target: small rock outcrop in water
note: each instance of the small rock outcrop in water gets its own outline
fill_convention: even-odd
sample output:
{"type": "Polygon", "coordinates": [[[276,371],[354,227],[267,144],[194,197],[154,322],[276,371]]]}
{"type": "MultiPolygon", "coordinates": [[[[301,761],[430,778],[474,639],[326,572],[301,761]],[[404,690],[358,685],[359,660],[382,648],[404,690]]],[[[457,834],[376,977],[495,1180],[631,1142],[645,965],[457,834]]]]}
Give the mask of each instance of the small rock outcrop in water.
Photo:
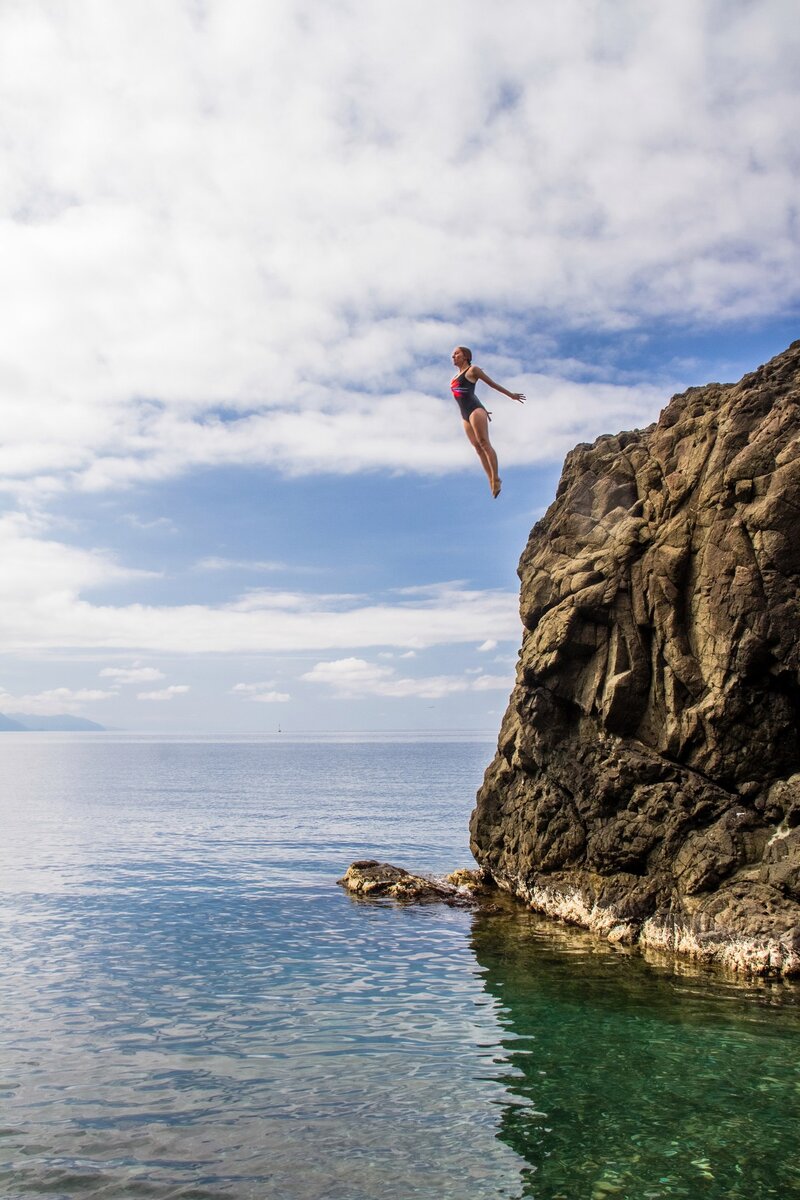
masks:
{"type": "Polygon", "coordinates": [[[800,341],[736,385],[707,385],[674,397],[656,424],[645,430],[601,438],[568,454],[555,502],[533,530],[520,563],[523,640],[515,689],[471,821],[472,850],[479,864],[503,887],[548,914],[601,931],[612,940],[675,951],[749,972],[800,973],[800,341]]]}
{"type": "Polygon", "coordinates": [[[414,874],[400,867],[374,860],[361,860],[352,863],[338,883],[350,892],[363,897],[389,897],[397,900],[415,902],[443,901],[447,903],[469,902],[473,895],[484,890],[486,886],[480,872],[470,871],[462,869],[452,873],[443,880],[414,874]]]}

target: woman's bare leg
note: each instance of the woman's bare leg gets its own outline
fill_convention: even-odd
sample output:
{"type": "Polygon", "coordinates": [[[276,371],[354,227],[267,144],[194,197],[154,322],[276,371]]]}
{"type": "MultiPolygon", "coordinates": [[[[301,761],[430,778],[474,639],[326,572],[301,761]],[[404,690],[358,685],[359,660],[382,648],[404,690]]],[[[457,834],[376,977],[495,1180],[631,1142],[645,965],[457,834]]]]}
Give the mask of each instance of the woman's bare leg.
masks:
{"type": "Polygon", "coordinates": [[[488,424],[488,415],[484,409],[478,408],[470,416],[469,422],[464,422],[468,437],[474,447],[489,480],[490,488],[494,497],[499,494],[501,486],[497,457],[489,439],[488,424]]]}
{"type": "Polygon", "coordinates": [[[483,468],[486,473],[491,485],[492,474],[491,473],[491,466],[482,449],[479,443],[476,435],[469,421],[463,422],[466,435],[476,452],[483,468]]]}

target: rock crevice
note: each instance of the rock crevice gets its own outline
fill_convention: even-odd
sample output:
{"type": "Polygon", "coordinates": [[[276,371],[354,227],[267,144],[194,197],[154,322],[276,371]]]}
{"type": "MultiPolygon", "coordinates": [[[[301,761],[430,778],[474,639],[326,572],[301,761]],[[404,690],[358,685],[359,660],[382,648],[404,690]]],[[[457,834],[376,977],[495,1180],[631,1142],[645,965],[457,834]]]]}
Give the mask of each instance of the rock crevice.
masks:
{"type": "Polygon", "coordinates": [[[800,342],[735,385],[712,384],[674,397],[655,425],[576,447],[567,457],[554,504],[533,530],[519,566],[524,634],[514,692],[471,820],[472,853],[499,884],[545,912],[601,930],[612,938],[675,950],[749,971],[800,972],[800,436],[800,342]]]}

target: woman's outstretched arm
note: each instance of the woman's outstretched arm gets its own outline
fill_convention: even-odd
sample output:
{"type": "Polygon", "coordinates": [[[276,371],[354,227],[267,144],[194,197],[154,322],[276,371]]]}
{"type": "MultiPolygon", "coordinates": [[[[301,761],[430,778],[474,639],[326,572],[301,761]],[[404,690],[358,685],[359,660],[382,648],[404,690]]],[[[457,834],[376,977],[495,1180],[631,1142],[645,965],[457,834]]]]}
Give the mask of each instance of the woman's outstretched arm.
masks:
{"type": "Polygon", "coordinates": [[[523,404],[526,397],[521,393],[513,393],[494,381],[479,367],[473,365],[472,370],[475,374],[476,378],[481,380],[493,389],[523,404]]]}

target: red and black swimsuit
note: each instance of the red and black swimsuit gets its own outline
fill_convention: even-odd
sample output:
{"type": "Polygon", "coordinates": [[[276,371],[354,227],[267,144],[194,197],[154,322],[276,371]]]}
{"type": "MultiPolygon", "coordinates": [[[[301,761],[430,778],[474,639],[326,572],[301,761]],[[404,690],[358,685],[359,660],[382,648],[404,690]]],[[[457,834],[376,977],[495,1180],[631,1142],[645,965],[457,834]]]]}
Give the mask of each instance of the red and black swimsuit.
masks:
{"type": "Polygon", "coordinates": [[[464,371],[454,377],[450,385],[454,397],[459,406],[463,420],[468,421],[471,414],[478,409],[484,407],[475,394],[476,383],[467,379],[464,371]]]}

